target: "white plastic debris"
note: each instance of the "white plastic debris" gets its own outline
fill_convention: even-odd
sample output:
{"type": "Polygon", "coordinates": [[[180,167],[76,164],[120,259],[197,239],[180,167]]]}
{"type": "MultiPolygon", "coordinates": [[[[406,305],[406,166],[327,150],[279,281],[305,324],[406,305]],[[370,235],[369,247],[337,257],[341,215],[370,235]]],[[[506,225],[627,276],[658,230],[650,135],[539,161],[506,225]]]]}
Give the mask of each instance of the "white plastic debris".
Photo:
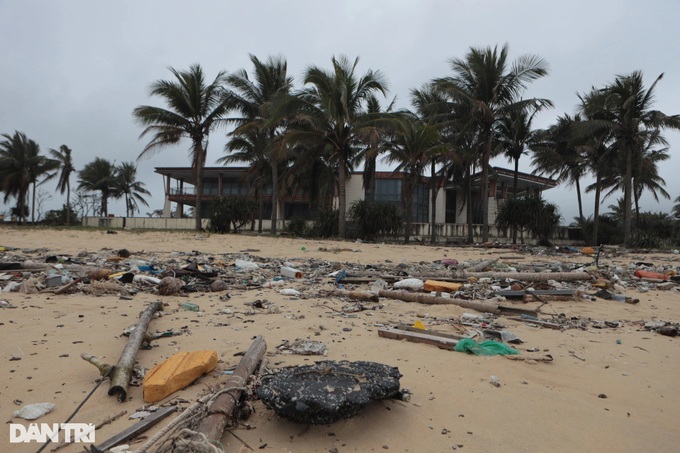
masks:
{"type": "Polygon", "coordinates": [[[52,411],[56,406],[52,403],[35,403],[27,405],[16,411],[14,411],[12,416],[29,420],[35,420],[52,411]]]}
{"type": "Polygon", "coordinates": [[[238,259],[235,260],[235,265],[237,269],[242,270],[252,270],[259,269],[259,265],[255,262],[238,259]]]}
{"type": "Polygon", "coordinates": [[[409,279],[405,279],[394,283],[393,286],[396,289],[405,289],[418,290],[422,290],[424,286],[424,282],[422,280],[414,278],[409,279]]]}
{"type": "Polygon", "coordinates": [[[280,294],[288,296],[300,296],[301,294],[300,292],[294,289],[290,288],[286,288],[279,291],[280,294]]]}

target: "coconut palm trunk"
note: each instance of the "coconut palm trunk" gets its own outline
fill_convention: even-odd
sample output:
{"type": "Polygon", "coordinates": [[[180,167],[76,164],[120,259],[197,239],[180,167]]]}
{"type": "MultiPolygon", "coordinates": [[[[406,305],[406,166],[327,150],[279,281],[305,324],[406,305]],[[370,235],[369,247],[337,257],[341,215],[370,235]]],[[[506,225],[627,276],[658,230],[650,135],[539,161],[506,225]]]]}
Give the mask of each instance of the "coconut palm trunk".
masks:
{"type": "Polygon", "coordinates": [[[338,209],[339,213],[338,228],[340,238],[345,238],[346,232],[346,222],[345,218],[346,208],[346,189],[345,185],[346,181],[346,163],[343,156],[340,155],[338,169],[338,209]]]}
{"type": "Polygon", "coordinates": [[[624,243],[626,247],[630,246],[631,242],[632,206],[631,200],[632,190],[633,148],[631,144],[627,142],[625,151],[626,153],[626,164],[624,184],[624,243]]]}
{"type": "Polygon", "coordinates": [[[273,157],[271,162],[272,182],[272,191],[271,202],[272,206],[271,215],[271,234],[276,236],[277,232],[278,215],[279,195],[279,180],[278,163],[273,157]]]}
{"type": "Polygon", "coordinates": [[[431,160],[431,186],[430,188],[431,194],[430,226],[430,240],[431,244],[436,244],[436,202],[438,193],[439,185],[437,180],[435,176],[436,172],[436,164],[435,160],[431,160]]]}
{"type": "Polygon", "coordinates": [[[599,213],[601,190],[601,184],[599,176],[596,182],[595,195],[594,216],[593,227],[592,244],[596,246],[599,245],[598,235],[599,223],[599,213]]]}
{"type": "Polygon", "coordinates": [[[481,188],[482,220],[482,243],[488,242],[489,238],[489,214],[488,207],[489,191],[488,182],[489,164],[492,148],[492,135],[490,131],[488,131],[484,152],[482,158],[481,188]]]}
{"type": "Polygon", "coordinates": [[[195,225],[195,229],[199,232],[202,228],[202,209],[203,187],[203,176],[204,156],[202,144],[200,140],[195,139],[194,150],[196,162],[195,166],[196,180],[195,207],[194,211],[195,225]]]}

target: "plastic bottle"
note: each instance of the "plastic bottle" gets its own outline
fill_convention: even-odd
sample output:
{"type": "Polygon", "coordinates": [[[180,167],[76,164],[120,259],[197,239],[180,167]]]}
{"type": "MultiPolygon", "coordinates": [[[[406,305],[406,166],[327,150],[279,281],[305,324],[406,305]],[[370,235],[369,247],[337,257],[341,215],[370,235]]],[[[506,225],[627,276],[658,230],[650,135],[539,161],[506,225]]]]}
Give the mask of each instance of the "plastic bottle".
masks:
{"type": "Polygon", "coordinates": [[[281,266],[280,269],[280,274],[283,276],[291,278],[301,278],[303,277],[303,273],[301,271],[291,267],[287,266],[281,266]]]}
{"type": "Polygon", "coordinates": [[[200,307],[196,304],[188,302],[184,302],[180,304],[180,306],[181,308],[188,311],[192,311],[196,312],[200,311],[200,307]]]}

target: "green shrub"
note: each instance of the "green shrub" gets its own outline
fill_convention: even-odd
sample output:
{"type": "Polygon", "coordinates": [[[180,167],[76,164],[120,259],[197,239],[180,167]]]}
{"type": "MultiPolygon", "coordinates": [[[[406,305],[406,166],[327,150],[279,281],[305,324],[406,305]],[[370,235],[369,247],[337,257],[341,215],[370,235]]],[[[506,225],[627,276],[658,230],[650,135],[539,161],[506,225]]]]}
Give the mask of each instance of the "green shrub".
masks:
{"type": "Polygon", "coordinates": [[[322,238],[334,237],[338,235],[338,225],[339,211],[329,208],[319,210],[315,215],[313,223],[311,227],[305,231],[305,235],[309,237],[322,238]]]}
{"type": "Polygon", "coordinates": [[[505,201],[497,213],[496,226],[502,229],[509,229],[516,225],[518,231],[522,232],[526,231],[538,238],[540,244],[547,244],[550,237],[554,231],[559,225],[561,218],[559,211],[556,205],[547,202],[539,197],[531,196],[527,197],[510,198],[505,201]]]}
{"type": "MultiPolygon", "coordinates": [[[[66,218],[67,210],[66,205],[63,205],[61,210],[51,210],[47,212],[42,222],[51,225],[62,225],[66,224],[66,218]]],[[[80,223],[77,213],[71,208],[70,213],[70,224],[72,225],[80,223]]]]}
{"type": "Polygon", "coordinates": [[[296,236],[301,237],[305,235],[306,231],[305,232],[306,226],[306,222],[303,218],[295,217],[287,222],[286,231],[295,235],[296,236]]]}
{"type": "Polygon", "coordinates": [[[364,200],[360,200],[355,202],[351,205],[348,213],[350,219],[354,224],[357,236],[362,239],[367,240],[373,240],[379,237],[396,235],[403,228],[404,218],[399,206],[391,203],[377,202],[372,202],[364,200]]]}
{"type": "Polygon", "coordinates": [[[257,206],[255,202],[244,196],[217,196],[212,203],[212,214],[210,218],[209,230],[216,233],[228,233],[233,229],[236,233],[246,224],[254,219],[257,211],[257,206]]]}

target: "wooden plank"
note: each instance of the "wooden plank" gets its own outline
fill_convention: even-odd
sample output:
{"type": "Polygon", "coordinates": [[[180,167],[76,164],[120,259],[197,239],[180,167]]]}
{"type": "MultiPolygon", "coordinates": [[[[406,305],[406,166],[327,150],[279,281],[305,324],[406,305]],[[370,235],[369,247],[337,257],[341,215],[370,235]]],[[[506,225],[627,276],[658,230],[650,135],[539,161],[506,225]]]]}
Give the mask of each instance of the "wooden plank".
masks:
{"type": "Polygon", "coordinates": [[[447,338],[438,335],[434,335],[427,333],[421,333],[399,329],[389,328],[384,329],[379,329],[378,332],[379,336],[385,338],[401,340],[405,339],[412,342],[430,344],[442,349],[452,350],[458,342],[458,340],[447,338]]]}
{"type": "Polygon", "coordinates": [[[148,417],[129,428],[105,441],[97,446],[93,445],[89,448],[95,453],[103,453],[111,448],[137,436],[149,429],[171,413],[176,411],[177,407],[175,406],[169,406],[160,409],[148,417]]]}
{"type": "Polygon", "coordinates": [[[459,335],[453,334],[448,334],[431,330],[425,329],[421,329],[406,325],[397,325],[397,329],[418,333],[424,333],[430,335],[456,340],[462,339],[467,337],[459,335]]]}

